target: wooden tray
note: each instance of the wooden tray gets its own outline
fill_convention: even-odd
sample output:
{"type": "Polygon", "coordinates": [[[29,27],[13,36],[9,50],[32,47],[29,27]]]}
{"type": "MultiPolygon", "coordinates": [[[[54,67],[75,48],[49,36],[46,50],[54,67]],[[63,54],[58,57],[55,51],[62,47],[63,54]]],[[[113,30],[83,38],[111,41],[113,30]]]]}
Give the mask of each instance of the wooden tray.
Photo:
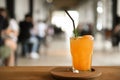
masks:
{"type": "Polygon", "coordinates": [[[85,71],[86,72],[73,73],[71,68],[69,67],[57,67],[53,69],[50,71],[50,72],[53,78],[57,80],[99,80],[101,74],[102,74],[100,71],[96,71],[98,70],[94,68],[94,70],[92,67],[91,72],[85,71]]]}

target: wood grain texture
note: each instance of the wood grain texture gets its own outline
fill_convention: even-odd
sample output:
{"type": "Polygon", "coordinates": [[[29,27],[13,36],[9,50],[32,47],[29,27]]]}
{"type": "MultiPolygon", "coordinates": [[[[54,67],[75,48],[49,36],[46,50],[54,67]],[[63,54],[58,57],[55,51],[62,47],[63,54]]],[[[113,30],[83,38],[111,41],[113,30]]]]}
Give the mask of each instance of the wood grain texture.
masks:
{"type": "MultiPolygon", "coordinates": [[[[52,66],[41,66],[39,67],[0,67],[0,80],[54,80],[51,75],[50,72],[53,68],[56,68],[52,66]]],[[[100,80],[120,80],[120,66],[95,66],[97,67],[92,67],[102,72],[102,75],[100,76],[100,80]]]]}

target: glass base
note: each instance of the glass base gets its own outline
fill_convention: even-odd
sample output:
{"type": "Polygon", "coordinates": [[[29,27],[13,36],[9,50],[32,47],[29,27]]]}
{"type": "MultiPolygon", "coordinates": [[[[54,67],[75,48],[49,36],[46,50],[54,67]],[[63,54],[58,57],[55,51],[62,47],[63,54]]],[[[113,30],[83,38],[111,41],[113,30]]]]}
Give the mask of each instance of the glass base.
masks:
{"type": "Polygon", "coordinates": [[[90,72],[95,71],[91,69],[91,70],[82,71],[78,70],[76,70],[73,66],[72,71],[74,73],[87,72],[85,71],[90,72]]]}
{"type": "Polygon", "coordinates": [[[72,69],[73,73],[79,73],[79,70],[77,70],[73,67],[72,69]]]}

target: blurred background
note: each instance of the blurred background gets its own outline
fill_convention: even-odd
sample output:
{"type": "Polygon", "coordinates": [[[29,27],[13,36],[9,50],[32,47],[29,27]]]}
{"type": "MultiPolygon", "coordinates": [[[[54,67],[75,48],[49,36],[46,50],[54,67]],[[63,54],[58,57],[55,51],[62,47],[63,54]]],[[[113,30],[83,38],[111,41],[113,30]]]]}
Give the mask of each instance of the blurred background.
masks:
{"type": "Polygon", "coordinates": [[[94,50],[92,60],[92,65],[95,66],[115,66],[119,65],[120,67],[120,0],[0,0],[0,54],[0,65],[5,66],[3,65],[10,66],[68,66],[72,65],[70,51],[69,43],[70,45],[69,38],[74,35],[73,34],[73,26],[72,22],[69,17],[68,17],[64,11],[65,10],[67,10],[74,20],[75,24],[75,26],[80,35],[90,34],[94,36],[94,50]]]}

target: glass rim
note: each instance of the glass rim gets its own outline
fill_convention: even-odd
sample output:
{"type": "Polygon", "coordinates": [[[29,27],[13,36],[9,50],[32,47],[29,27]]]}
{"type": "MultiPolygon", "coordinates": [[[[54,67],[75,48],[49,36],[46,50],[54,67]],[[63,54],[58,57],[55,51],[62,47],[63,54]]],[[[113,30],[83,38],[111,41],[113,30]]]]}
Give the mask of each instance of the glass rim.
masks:
{"type": "Polygon", "coordinates": [[[93,41],[94,39],[93,35],[84,35],[82,36],[76,36],[78,37],[71,36],[70,39],[77,39],[87,36],[85,37],[90,36],[93,41]]]}

